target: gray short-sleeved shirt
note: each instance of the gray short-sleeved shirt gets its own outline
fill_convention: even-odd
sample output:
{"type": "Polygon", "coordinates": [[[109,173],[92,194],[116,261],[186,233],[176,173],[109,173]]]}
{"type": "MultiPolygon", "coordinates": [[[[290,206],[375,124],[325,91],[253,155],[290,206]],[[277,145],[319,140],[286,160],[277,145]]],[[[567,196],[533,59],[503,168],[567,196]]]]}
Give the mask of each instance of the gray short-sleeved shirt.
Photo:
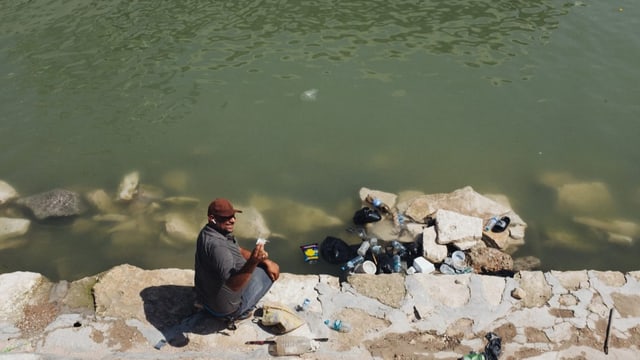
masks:
{"type": "Polygon", "coordinates": [[[226,315],[236,310],[241,302],[241,291],[234,292],[225,285],[227,279],[241,269],[246,261],[241,254],[239,246],[234,236],[230,234],[225,236],[207,223],[200,232],[197,240],[195,258],[195,274],[194,283],[198,299],[216,313],[226,315]]]}

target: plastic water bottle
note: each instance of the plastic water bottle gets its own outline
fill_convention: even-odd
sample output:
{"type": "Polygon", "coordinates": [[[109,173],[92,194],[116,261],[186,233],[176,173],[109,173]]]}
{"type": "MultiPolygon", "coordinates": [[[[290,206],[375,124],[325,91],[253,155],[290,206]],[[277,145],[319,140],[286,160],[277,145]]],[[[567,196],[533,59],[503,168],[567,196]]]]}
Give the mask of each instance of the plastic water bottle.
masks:
{"type": "Polygon", "coordinates": [[[375,237],[373,237],[369,239],[370,244],[372,247],[378,245],[378,239],[375,237]]]}
{"type": "Polygon", "coordinates": [[[344,265],[340,269],[344,271],[349,270],[353,270],[355,267],[356,266],[363,262],[364,262],[364,257],[359,255],[354,258],[350,260],[344,265]]]}
{"type": "Polygon", "coordinates": [[[484,231],[490,231],[493,227],[500,219],[496,216],[495,216],[491,218],[490,218],[485,227],[484,226],[484,231]]]}
{"type": "Polygon", "coordinates": [[[297,311],[302,312],[308,310],[311,301],[307,298],[306,297],[302,303],[303,304],[298,305],[296,308],[297,311]]]}
{"type": "Polygon", "coordinates": [[[346,333],[351,331],[351,325],[343,321],[337,319],[333,321],[327,320],[323,321],[330,329],[335,330],[339,332],[343,332],[346,333]]]}
{"type": "Polygon", "coordinates": [[[401,260],[400,255],[397,254],[393,256],[393,272],[398,273],[401,271],[401,260]]]}
{"type": "Polygon", "coordinates": [[[280,356],[293,355],[301,355],[306,353],[315,351],[318,347],[318,344],[314,341],[305,337],[284,335],[280,337],[275,341],[275,345],[270,349],[270,352],[273,351],[272,355],[280,356]]]}
{"type": "Polygon", "coordinates": [[[357,251],[358,255],[364,257],[367,251],[369,250],[370,246],[370,242],[366,240],[364,240],[361,244],[357,251]]]}
{"type": "Polygon", "coordinates": [[[366,195],[368,196],[364,199],[371,204],[376,208],[380,210],[384,213],[390,213],[390,208],[378,198],[375,198],[370,195],[366,195]]]}
{"type": "Polygon", "coordinates": [[[391,245],[397,254],[401,255],[401,256],[405,254],[406,250],[406,249],[399,241],[395,240],[394,239],[391,243],[391,245]]]}

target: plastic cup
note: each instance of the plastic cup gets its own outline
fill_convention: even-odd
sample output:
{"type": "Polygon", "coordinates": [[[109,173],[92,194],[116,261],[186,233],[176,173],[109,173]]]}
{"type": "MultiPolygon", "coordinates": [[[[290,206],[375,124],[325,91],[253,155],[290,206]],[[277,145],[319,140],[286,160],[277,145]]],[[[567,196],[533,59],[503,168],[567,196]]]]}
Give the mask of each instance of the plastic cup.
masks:
{"type": "Polygon", "coordinates": [[[451,254],[452,263],[453,267],[458,270],[462,270],[465,266],[465,253],[461,251],[456,251],[451,254]]]}
{"type": "Polygon", "coordinates": [[[371,274],[376,274],[377,270],[376,264],[371,261],[367,260],[362,263],[356,267],[355,271],[358,273],[371,274]]]}

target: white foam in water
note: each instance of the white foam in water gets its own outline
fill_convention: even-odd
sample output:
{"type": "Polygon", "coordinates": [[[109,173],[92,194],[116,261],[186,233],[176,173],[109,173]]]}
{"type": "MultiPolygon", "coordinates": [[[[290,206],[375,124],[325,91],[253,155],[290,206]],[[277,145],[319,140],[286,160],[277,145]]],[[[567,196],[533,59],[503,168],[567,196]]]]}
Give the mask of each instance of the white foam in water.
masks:
{"type": "Polygon", "coordinates": [[[300,98],[303,101],[313,101],[317,100],[318,89],[312,88],[301,93],[300,98]]]}

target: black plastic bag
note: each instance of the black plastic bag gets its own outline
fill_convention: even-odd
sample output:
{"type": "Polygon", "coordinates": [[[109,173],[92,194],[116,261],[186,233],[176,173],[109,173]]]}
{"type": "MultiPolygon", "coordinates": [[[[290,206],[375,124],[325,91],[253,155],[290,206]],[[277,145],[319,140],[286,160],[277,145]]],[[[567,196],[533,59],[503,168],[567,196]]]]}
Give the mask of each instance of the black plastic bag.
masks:
{"type": "Polygon", "coordinates": [[[486,345],[484,353],[487,360],[497,360],[501,353],[501,338],[493,332],[490,332],[485,335],[485,337],[488,341],[488,344],[486,345]]]}
{"type": "Polygon", "coordinates": [[[380,221],[382,218],[380,214],[377,210],[366,207],[364,207],[357,211],[356,211],[353,217],[353,222],[358,225],[362,225],[375,222],[380,221]]]}
{"type": "Polygon", "coordinates": [[[357,255],[357,251],[354,247],[349,245],[341,239],[331,236],[327,236],[321,244],[320,247],[320,253],[324,260],[330,263],[335,264],[341,264],[346,262],[352,259],[357,255]]]}

